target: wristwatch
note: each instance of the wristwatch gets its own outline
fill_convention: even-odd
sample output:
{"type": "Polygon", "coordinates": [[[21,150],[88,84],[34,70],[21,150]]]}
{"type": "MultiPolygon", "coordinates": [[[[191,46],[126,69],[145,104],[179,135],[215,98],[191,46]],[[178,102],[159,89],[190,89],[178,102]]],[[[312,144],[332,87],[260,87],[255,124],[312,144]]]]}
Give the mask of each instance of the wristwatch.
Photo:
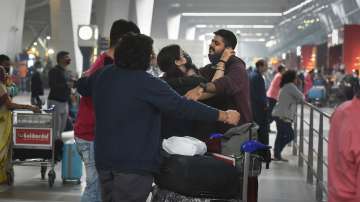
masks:
{"type": "Polygon", "coordinates": [[[199,87],[203,89],[203,92],[206,92],[207,90],[207,84],[202,82],[202,83],[199,84],[199,87]]]}

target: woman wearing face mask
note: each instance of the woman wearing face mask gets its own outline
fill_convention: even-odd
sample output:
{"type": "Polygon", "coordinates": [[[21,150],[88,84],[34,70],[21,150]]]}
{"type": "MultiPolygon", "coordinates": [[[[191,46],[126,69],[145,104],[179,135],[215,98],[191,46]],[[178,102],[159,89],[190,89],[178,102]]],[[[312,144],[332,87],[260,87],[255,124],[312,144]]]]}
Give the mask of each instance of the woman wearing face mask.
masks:
{"type": "Polygon", "coordinates": [[[7,182],[7,177],[6,173],[8,166],[9,161],[8,156],[9,147],[11,140],[12,120],[11,110],[18,109],[26,109],[31,110],[34,112],[40,112],[39,108],[31,105],[25,105],[13,103],[7,91],[6,84],[8,77],[4,68],[0,65],[0,184],[7,182]]]}
{"type": "MultiPolygon", "coordinates": [[[[170,45],[161,49],[157,57],[157,62],[160,70],[164,72],[162,79],[168,83],[173,89],[181,95],[184,95],[186,92],[204,82],[209,82],[204,78],[195,74],[188,68],[186,68],[187,63],[189,63],[189,56],[184,55],[184,52],[179,45],[170,45]]],[[[165,114],[162,120],[162,137],[167,138],[173,136],[191,136],[192,126],[192,122],[186,120],[175,118],[170,117],[165,114]]],[[[224,75],[224,70],[225,66],[221,67],[218,67],[212,79],[213,80],[220,78],[224,75]]]]}

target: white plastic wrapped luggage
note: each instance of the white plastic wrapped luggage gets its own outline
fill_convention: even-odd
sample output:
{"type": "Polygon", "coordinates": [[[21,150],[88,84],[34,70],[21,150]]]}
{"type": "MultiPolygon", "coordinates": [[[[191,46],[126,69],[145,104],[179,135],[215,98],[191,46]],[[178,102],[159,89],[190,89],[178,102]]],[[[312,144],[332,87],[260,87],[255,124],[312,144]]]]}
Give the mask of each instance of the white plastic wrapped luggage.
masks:
{"type": "Polygon", "coordinates": [[[175,154],[189,156],[199,155],[203,155],[207,152],[207,148],[205,143],[195,138],[189,136],[181,137],[173,136],[171,137],[163,140],[162,144],[162,148],[168,153],[171,154],[175,154]]]}

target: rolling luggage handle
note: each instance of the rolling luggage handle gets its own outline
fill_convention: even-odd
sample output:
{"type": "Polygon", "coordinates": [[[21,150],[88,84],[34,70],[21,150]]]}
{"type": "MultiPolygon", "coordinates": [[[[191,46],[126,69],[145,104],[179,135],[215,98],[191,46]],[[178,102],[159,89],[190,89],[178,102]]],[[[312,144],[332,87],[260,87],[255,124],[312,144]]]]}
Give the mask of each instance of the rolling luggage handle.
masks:
{"type": "Polygon", "coordinates": [[[247,202],[247,192],[248,188],[247,183],[248,185],[248,180],[250,164],[250,154],[253,152],[260,150],[268,149],[271,147],[253,140],[248,140],[250,141],[247,141],[241,145],[241,151],[245,153],[244,162],[244,166],[243,185],[242,202],[247,202]]]}
{"type": "MultiPolygon", "coordinates": [[[[214,134],[210,135],[210,139],[215,139],[220,138],[222,139],[221,144],[221,154],[225,155],[229,155],[242,156],[242,154],[239,149],[239,145],[242,145],[245,141],[249,140],[253,140],[257,139],[257,132],[259,128],[259,127],[256,123],[252,122],[251,123],[247,123],[230,129],[223,134],[214,134]],[[247,136],[246,134],[248,134],[248,138],[247,136]]],[[[261,161],[265,161],[266,163],[266,169],[269,169],[269,161],[266,160],[268,156],[267,155],[260,155],[261,161]]],[[[253,155],[251,159],[253,159],[257,156],[253,155]]],[[[256,158],[253,162],[257,161],[257,159],[256,158]]],[[[264,154],[267,154],[267,152],[264,152],[264,154]]]]}
{"type": "MultiPolygon", "coordinates": [[[[241,126],[235,127],[229,130],[224,134],[219,134],[219,133],[210,135],[210,139],[224,138],[223,139],[229,140],[234,136],[244,134],[248,132],[249,136],[249,139],[241,144],[240,147],[240,153],[244,153],[243,164],[243,183],[242,198],[242,202],[247,202],[248,179],[250,171],[250,165],[251,153],[261,150],[270,149],[271,147],[267,145],[265,145],[255,140],[253,140],[253,131],[257,131],[259,126],[255,123],[249,123],[241,126]]],[[[236,151],[233,152],[236,154],[236,151]]]]}

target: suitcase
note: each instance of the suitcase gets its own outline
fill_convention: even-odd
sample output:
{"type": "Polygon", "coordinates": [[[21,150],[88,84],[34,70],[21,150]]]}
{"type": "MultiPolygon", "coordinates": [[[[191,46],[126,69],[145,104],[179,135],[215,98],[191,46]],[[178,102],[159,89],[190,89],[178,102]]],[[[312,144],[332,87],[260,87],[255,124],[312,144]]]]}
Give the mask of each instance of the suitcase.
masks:
{"type": "Polygon", "coordinates": [[[163,154],[163,159],[160,168],[160,173],[155,176],[155,184],[161,188],[173,191],[182,195],[194,197],[209,198],[220,198],[225,199],[241,197],[241,189],[240,176],[235,167],[229,165],[222,161],[216,159],[211,156],[202,156],[198,155],[194,156],[170,155],[163,154]]]}
{"type": "Polygon", "coordinates": [[[80,180],[82,175],[82,161],[78,152],[76,146],[74,139],[73,139],[66,141],[63,147],[62,169],[62,177],[63,183],[67,182],[68,181],[74,181],[80,184],[80,180]]]}
{"type": "Polygon", "coordinates": [[[237,202],[240,200],[238,199],[224,199],[206,198],[202,198],[185,196],[178,193],[174,192],[164,189],[159,188],[158,186],[154,186],[153,189],[151,198],[151,202],[237,202]]]}
{"type": "Polygon", "coordinates": [[[312,100],[316,100],[319,101],[324,100],[326,95],[326,91],[324,86],[315,86],[311,88],[308,93],[308,99],[312,100]]]}

